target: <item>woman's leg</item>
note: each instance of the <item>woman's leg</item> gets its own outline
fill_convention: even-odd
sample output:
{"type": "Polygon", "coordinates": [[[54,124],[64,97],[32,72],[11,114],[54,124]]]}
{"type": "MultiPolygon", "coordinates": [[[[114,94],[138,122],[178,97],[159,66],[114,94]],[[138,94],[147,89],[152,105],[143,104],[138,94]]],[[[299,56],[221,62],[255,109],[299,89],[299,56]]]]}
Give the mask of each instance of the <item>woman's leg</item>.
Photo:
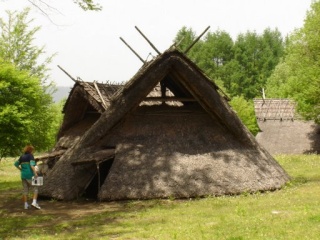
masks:
{"type": "Polygon", "coordinates": [[[38,192],[38,187],[37,186],[33,186],[34,190],[33,199],[33,201],[31,205],[36,208],[39,209],[40,209],[40,207],[37,202],[38,192]]]}
{"type": "Polygon", "coordinates": [[[29,206],[27,202],[28,200],[29,189],[29,185],[26,179],[22,179],[23,191],[23,196],[24,208],[27,209],[28,209],[29,206]]]}

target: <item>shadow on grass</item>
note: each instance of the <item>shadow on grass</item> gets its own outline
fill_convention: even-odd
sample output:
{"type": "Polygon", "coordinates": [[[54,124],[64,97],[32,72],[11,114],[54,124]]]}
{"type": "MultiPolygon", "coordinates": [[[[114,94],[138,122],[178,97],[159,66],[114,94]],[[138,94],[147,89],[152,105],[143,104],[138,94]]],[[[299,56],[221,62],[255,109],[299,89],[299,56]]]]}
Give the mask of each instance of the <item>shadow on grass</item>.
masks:
{"type": "Polygon", "coordinates": [[[135,232],[134,223],[135,214],[160,205],[163,208],[169,207],[170,208],[174,207],[174,202],[167,200],[131,201],[111,202],[98,202],[93,200],[81,199],[77,201],[60,201],[39,199],[39,203],[42,208],[41,210],[32,209],[24,210],[21,198],[21,190],[3,191],[0,197],[0,220],[1,224],[0,233],[0,239],[17,238],[28,239],[34,236],[48,239],[67,236],[90,238],[109,237],[113,237],[135,232]]]}
{"type": "Polygon", "coordinates": [[[305,176],[300,175],[298,176],[293,177],[289,183],[287,183],[287,186],[291,187],[298,186],[313,182],[320,183],[320,176],[307,177],[305,176]]]}

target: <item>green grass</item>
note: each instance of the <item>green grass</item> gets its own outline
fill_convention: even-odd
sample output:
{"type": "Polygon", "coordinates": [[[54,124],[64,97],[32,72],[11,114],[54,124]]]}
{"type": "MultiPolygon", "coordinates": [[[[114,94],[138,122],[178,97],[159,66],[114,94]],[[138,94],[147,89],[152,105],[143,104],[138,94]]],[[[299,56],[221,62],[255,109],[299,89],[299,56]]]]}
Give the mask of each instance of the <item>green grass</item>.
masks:
{"type": "Polygon", "coordinates": [[[4,159],[1,161],[0,162],[0,192],[15,189],[21,187],[20,173],[18,169],[13,165],[15,160],[11,158],[9,159],[4,159]]]}
{"type": "MultiPolygon", "coordinates": [[[[88,203],[97,205],[97,211],[77,216],[76,214],[65,216],[34,212],[30,214],[10,212],[4,208],[0,210],[0,239],[149,239],[224,239],[228,240],[267,239],[319,239],[320,227],[320,155],[301,155],[297,156],[277,156],[276,158],[293,179],[281,190],[271,192],[251,194],[245,194],[237,196],[213,197],[184,200],[160,200],[95,203],[88,203]]],[[[11,162],[5,161],[0,164],[1,193],[21,188],[18,174],[11,162]]],[[[71,212],[74,206],[80,205],[77,210],[81,207],[83,203],[71,202],[61,202],[69,207],[71,212]]],[[[20,195],[14,195],[11,197],[17,199],[20,195]]]]}

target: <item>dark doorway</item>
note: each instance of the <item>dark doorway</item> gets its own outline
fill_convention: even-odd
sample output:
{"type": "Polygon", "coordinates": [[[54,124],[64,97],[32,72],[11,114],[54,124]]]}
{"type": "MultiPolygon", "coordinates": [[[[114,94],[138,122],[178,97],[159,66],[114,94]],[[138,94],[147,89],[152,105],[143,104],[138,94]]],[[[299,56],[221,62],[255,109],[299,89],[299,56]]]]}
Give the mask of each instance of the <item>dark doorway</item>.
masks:
{"type": "Polygon", "coordinates": [[[114,161],[114,158],[111,158],[99,164],[99,174],[97,172],[88,186],[85,190],[83,197],[90,199],[97,199],[97,198],[100,188],[103,184],[109,172],[114,161]],[[99,180],[99,176],[100,176],[100,181],[99,180]],[[99,185],[99,181],[100,182],[100,186],[99,185]]]}

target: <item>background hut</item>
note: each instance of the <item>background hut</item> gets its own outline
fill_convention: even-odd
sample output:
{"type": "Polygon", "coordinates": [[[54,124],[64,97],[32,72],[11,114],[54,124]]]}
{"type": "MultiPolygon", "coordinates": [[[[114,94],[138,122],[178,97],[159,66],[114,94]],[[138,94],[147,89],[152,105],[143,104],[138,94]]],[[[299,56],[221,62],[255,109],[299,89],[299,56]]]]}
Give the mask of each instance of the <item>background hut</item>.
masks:
{"type": "Polygon", "coordinates": [[[272,154],[295,154],[316,153],[320,153],[320,126],[311,121],[304,121],[295,111],[296,105],[294,101],[287,99],[254,99],[255,112],[258,123],[261,130],[256,137],[257,141],[267,149],[272,154]]]}
{"type": "Polygon", "coordinates": [[[103,200],[141,199],[175,197],[181,198],[206,196],[270,190],[281,188],[290,178],[268,152],[263,149],[242,123],[219,92],[219,88],[191,61],[181,52],[174,50],[168,50],[143,66],[136,75],[112,96],[109,107],[100,117],[60,159],[45,179],[46,184],[40,189],[40,195],[63,199],[73,199],[85,193],[103,200]],[[160,91],[152,92],[156,86],[160,86],[160,91]]]}
{"type": "Polygon", "coordinates": [[[57,142],[51,151],[42,155],[37,158],[41,163],[42,168],[46,174],[55,164],[66,151],[70,147],[98,120],[103,112],[107,109],[110,104],[110,98],[122,85],[108,83],[86,82],[77,80],[71,90],[64,106],[63,111],[64,116],[57,138],[57,142]]]}

